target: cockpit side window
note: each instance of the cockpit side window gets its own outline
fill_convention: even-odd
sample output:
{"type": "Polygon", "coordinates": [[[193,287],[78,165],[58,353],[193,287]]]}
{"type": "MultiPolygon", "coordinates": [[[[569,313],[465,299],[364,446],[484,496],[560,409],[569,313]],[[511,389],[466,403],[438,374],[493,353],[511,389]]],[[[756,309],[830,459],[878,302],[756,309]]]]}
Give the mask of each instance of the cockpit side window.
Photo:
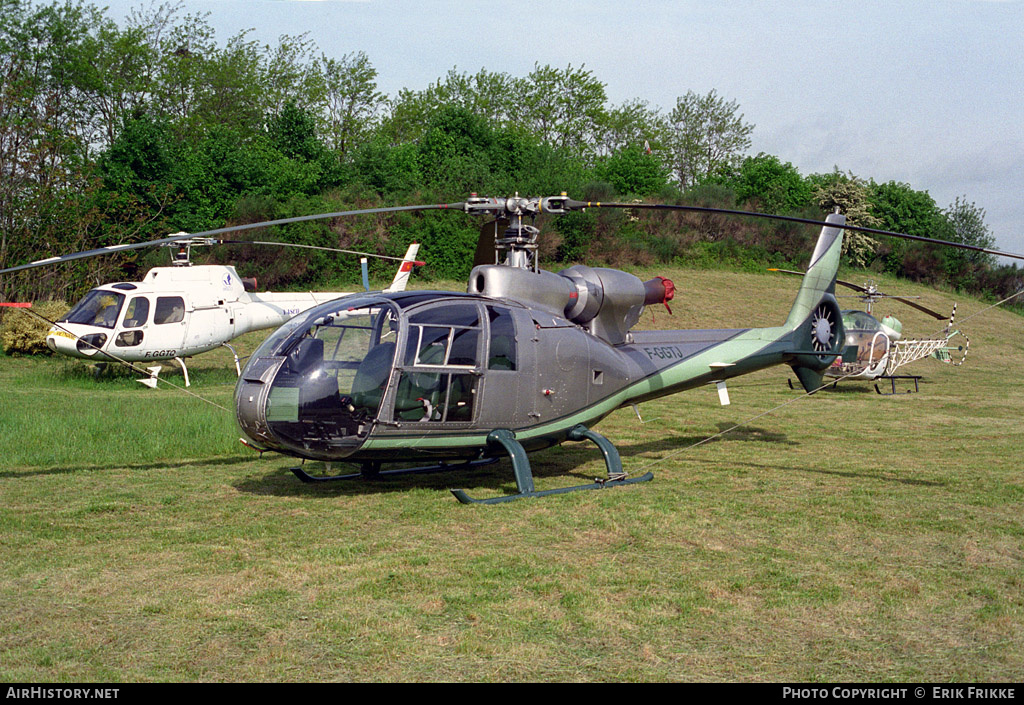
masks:
{"type": "Polygon", "coordinates": [[[325,375],[332,377],[343,395],[351,396],[353,407],[375,415],[380,405],[389,377],[396,349],[395,338],[394,312],[389,309],[376,309],[367,311],[352,311],[317,326],[313,334],[323,345],[322,363],[325,375]]]}
{"type": "Polygon", "coordinates": [[[149,301],[146,297],[140,296],[132,298],[127,306],[123,326],[126,328],[137,328],[143,326],[147,322],[149,314],[149,301]]]}
{"type": "Polygon", "coordinates": [[[281,444],[310,457],[344,458],[360,447],[375,426],[381,406],[388,392],[396,355],[399,311],[389,300],[374,296],[363,297],[352,296],[320,305],[294,318],[266,339],[258,349],[242,374],[242,385],[255,380],[270,386],[262,412],[271,435],[281,444]],[[262,377],[271,371],[273,377],[262,377]]]}
{"type": "Polygon", "coordinates": [[[511,311],[504,308],[488,306],[487,311],[490,324],[490,334],[488,358],[488,370],[516,370],[517,357],[516,351],[515,328],[511,311]]]}
{"type": "Polygon", "coordinates": [[[147,298],[142,296],[136,296],[131,299],[126,307],[122,327],[128,329],[119,333],[115,339],[115,347],[133,347],[141,344],[144,336],[144,331],[140,329],[147,322],[149,311],[149,302],[147,298]]]}

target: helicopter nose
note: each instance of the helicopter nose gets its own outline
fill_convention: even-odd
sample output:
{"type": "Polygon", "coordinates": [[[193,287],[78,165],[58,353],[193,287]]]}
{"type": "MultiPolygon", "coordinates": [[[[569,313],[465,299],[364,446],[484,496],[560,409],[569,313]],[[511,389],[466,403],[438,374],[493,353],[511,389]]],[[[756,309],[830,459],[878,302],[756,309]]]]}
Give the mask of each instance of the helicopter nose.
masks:
{"type": "Polygon", "coordinates": [[[47,335],[46,342],[49,349],[57,353],[73,356],[78,356],[76,345],[77,339],[74,335],[58,327],[52,327],[47,335]]]}
{"type": "Polygon", "coordinates": [[[356,410],[350,397],[341,398],[335,378],[325,374],[318,368],[299,373],[289,357],[253,357],[242,373],[235,390],[236,420],[241,431],[257,445],[294,456],[323,460],[342,460],[357,452],[364,444],[373,425],[373,418],[356,410]]]}
{"type": "Polygon", "coordinates": [[[88,329],[70,331],[60,327],[52,327],[47,335],[46,342],[48,348],[57,353],[80,358],[91,358],[98,354],[107,341],[107,334],[95,332],[88,329]]]}

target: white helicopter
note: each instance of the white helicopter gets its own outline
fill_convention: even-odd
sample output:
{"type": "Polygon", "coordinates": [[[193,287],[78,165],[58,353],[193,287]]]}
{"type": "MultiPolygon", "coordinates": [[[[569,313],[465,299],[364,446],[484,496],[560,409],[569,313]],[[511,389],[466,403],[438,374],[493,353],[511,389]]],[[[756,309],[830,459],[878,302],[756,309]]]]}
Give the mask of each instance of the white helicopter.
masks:
{"type": "MultiPolygon", "coordinates": [[[[223,346],[231,349],[237,370],[240,374],[239,357],[229,341],[251,331],[278,327],[294,316],[314,306],[353,292],[333,292],[255,293],[256,279],[242,279],[232,265],[190,265],[190,247],[226,242],[180,234],[130,248],[162,244],[179,248],[170,267],[153,267],[140,282],[118,282],[92,288],[47,334],[46,343],[53,352],[97,362],[116,361],[132,363],[174,360],[182,367],[186,388],[191,385],[184,359],[223,346]]],[[[420,245],[414,242],[408,249],[387,292],[404,291],[413,267],[425,264],[415,259],[420,245]]],[[[128,248],[123,246],[34,262],[4,272],[128,248]]],[[[137,380],[152,388],[156,386],[161,366],[146,367],[150,376],[137,380]]],[[[364,285],[367,289],[366,257],[362,258],[364,285]]]]}

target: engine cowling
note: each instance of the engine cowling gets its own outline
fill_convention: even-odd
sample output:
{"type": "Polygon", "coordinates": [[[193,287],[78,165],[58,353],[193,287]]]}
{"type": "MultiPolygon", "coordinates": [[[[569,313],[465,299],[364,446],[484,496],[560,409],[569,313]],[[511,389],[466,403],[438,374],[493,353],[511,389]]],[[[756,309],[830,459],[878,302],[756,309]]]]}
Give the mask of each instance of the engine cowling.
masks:
{"type": "Polygon", "coordinates": [[[468,292],[495,298],[508,298],[530,303],[587,328],[590,333],[613,345],[624,343],[629,330],[638,321],[644,306],[659,303],[667,304],[674,296],[674,284],[663,276],[644,282],[634,275],[618,270],[575,265],[556,274],[549,272],[497,265],[483,265],[474,268],[470,275],[468,292]]]}

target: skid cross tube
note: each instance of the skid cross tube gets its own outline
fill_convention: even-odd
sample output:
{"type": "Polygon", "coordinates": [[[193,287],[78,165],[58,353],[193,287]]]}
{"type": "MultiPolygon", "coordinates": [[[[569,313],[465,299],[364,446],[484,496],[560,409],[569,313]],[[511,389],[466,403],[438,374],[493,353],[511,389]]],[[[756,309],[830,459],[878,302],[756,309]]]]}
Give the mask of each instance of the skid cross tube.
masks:
{"type": "Polygon", "coordinates": [[[488,436],[488,443],[499,445],[507,451],[512,461],[518,492],[519,493],[479,500],[471,498],[463,489],[452,489],[452,493],[463,504],[497,504],[530,497],[538,497],[584,490],[594,490],[653,480],[653,474],[649,472],[639,477],[628,478],[623,471],[618,451],[608,439],[582,425],[577,425],[570,432],[567,439],[577,441],[586,439],[594,442],[602,452],[608,472],[608,478],[590,484],[539,491],[535,490],[532,472],[525,449],[516,439],[512,431],[505,429],[494,430],[488,436]]]}
{"type": "MultiPolygon", "coordinates": [[[[918,383],[922,376],[914,375],[885,375],[878,378],[891,381],[891,392],[882,392],[876,382],[875,387],[876,392],[881,395],[894,395],[897,393],[896,388],[896,379],[902,379],[913,380],[914,384],[914,393],[919,391],[918,383]]],[[[909,389],[905,393],[911,393],[909,389]]]]}

